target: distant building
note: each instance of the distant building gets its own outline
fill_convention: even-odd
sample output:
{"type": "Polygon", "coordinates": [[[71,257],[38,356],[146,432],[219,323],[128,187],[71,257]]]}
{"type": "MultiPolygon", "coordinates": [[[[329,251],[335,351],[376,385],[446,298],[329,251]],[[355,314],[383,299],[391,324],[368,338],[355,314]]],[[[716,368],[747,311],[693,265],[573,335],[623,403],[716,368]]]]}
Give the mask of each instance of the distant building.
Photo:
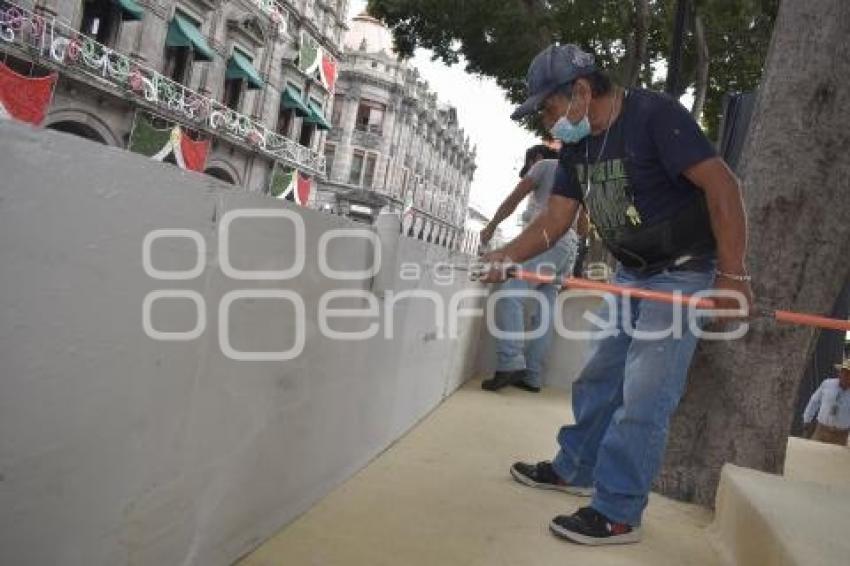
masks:
{"type": "Polygon", "coordinates": [[[470,188],[475,170],[476,153],[460,125],[455,108],[438,102],[437,97],[419,77],[418,71],[399,59],[393,49],[391,32],[379,21],[364,14],[353,19],[343,41],[344,48],[331,119],[332,126],[323,149],[327,167],[327,179],[320,184],[315,203],[316,208],[336,211],[369,222],[383,206],[394,207],[405,212],[405,228],[408,235],[457,249],[462,239],[470,188]]]}
{"type": "MultiPolygon", "coordinates": [[[[480,240],[480,233],[482,229],[486,227],[490,220],[487,216],[472,206],[468,206],[464,230],[458,250],[472,255],[476,255],[481,251],[480,240]]],[[[500,247],[505,243],[505,240],[501,228],[497,228],[491,241],[488,246],[492,249],[500,247]]]]}
{"type": "Polygon", "coordinates": [[[128,148],[141,116],[166,133],[178,126],[192,142],[209,142],[207,158],[201,162],[201,172],[257,192],[268,192],[273,168],[298,169],[310,182],[325,174],[323,146],[332,106],[332,81],[326,80],[341,55],[341,44],[349,0],[43,0],[0,0],[0,57],[13,70],[25,76],[40,76],[56,70],[60,77],[44,125],[115,147],[128,148]]]}

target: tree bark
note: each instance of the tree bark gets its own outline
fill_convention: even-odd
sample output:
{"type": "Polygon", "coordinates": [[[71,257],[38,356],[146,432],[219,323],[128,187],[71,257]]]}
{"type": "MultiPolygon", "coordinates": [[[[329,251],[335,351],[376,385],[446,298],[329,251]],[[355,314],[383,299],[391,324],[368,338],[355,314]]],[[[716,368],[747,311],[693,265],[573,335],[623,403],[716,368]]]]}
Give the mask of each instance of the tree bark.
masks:
{"type": "Polygon", "coordinates": [[[552,44],[553,40],[553,35],[550,26],[546,24],[545,14],[549,9],[543,0],[520,0],[529,16],[533,26],[537,30],[536,41],[538,49],[542,50],[552,44]]]}
{"type": "MultiPolygon", "coordinates": [[[[778,17],[743,161],[744,196],[750,224],[749,265],[758,302],[765,305],[807,312],[828,312],[848,275],[850,261],[850,200],[846,191],[850,173],[850,61],[850,3],[845,0],[783,0],[778,17]]],[[[660,492],[679,499],[712,505],[721,468],[727,462],[781,474],[797,389],[817,336],[813,330],[758,320],[743,339],[731,342],[703,342],[693,363],[687,392],[673,420],[664,467],[655,485],[660,492]]]]}
{"type": "Polygon", "coordinates": [[[695,96],[691,111],[694,118],[698,121],[702,115],[708,87],[709,71],[709,49],[703,22],[700,14],[696,12],[694,20],[694,29],[697,52],[697,65],[695,91],[695,96]]]}
{"type": "Polygon", "coordinates": [[[633,87],[638,85],[641,75],[642,66],[647,58],[648,32],[649,18],[649,0],[635,0],[633,14],[633,26],[634,30],[632,35],[627,42],[627,62],[624,79],[624,86],[633,87]]]}

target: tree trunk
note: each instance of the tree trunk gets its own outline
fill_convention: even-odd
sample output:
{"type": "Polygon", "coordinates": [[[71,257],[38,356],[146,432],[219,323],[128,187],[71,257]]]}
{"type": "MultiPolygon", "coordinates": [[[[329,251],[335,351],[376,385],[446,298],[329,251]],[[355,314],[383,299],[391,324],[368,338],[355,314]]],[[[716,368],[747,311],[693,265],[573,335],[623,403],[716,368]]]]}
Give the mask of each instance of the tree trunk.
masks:
{"type": "Polygon", "coordinates": [[[709,49],[704,26],[702,19],[699,13],[695,13],[694,24],[695,39],[697,51],[697,65],[695,91],[695,96],[692,108],[692,114],[695,119],[699,120],[702,114],[707,94],[709,74],[709,49]]]}
{"type": "MultiPolygon", "coordinates": [[[[743,161],[744,196],[750,224],[749,263],[759,303],[798,311],[829,312],[847,276],[850,263],[850,200],[846,189],[850,173],[850,47],[850,3],[845,0],[783,0],[778,17],[743,161]]],[[[655,488],[668,496],[704,504],[713,503],[721,467],[727,462],[781,474],[799,381],[815,344],[816,331],[758,320],[743,339],[732,342],[703,342],[692,367],[688,390],[671,424],[667,456],[655,488]]]]}
{"type": "Polygon", "coordinates": [[[550,9],[544,0],[520,0],[530,18],[529,21],[532,22],[533,28],[537,30],[536,43],[539,50],[542,50],[549,46],[553,43],[553,34],[545,16],[550,9]]]}
{"type": "Polygon", "coordinates": [[[678,100],[682,95],[684,91],[682,76],[682,70],[687,17],[690,8],[691,0],[676,0],[675,7],[674,29],[671,39],[671,47],[669,56],[667,61],[668,65],[665,92],[678,100]]]}
{"type": "Polygon", "coordinates": [[[638,85],[641,75],[641,70],[647,56],[649,14],[649,0],[635,0],[634,4],[633,19],[633,25],[634,31],[628,42],[627,62],[624,79],[624,86],[633,87],[638,85]]]}

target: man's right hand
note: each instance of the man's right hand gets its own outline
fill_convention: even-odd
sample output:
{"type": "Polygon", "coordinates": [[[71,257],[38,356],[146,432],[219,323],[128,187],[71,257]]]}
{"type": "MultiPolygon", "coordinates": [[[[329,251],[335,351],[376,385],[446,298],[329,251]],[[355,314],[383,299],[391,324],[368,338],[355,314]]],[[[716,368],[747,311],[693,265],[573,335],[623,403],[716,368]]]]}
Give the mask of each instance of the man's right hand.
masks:
{"type": "Polygon", "coordinates": [[[492,251],[480,257],[480,262],[488,268],[478,280],[484,283],[499,283],[508,279],[509,268],[516,265],[507,254],[504,249],[492,251]]]}

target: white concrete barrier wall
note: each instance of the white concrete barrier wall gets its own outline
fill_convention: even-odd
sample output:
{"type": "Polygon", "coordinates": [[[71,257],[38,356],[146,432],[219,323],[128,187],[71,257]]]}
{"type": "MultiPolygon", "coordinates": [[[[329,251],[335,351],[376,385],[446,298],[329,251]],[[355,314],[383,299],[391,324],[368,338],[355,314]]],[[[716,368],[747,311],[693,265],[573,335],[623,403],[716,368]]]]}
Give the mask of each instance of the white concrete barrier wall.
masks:
{"type": "MultiPolygon", "coordinates": [[[[361,235],[369,230],[346,220],[298,209],[304,224],[305,262],[302,273],[287,281],[236,280],[223,272],[218,236],[224,214],[241,209],[296,210],[276,200],[232,190],[214,180],[63,135],[0,121],[0,565],[227,565],[304,511],[397,439],[473,373],[480,319],[462,319],[457,339],[440,338],[434,306],[424,299],[403,300],[394,307],[395,337],[385,340],[383,323],[376,337],[358,343],[322,337],[316,309],[328,290],[369,290],[370,280],[334,281],[321,273],[316,245],[331,228],[353,229],[355,233],[329,243],[328,262],[333,269],[365,269],[371,262],[371,246],[361,235]],[[291,361],[236,361],[221,353],[218,311],[224,297],[235,291],[293,292],[305,303],[304,352],[291,361]],[[163,290],[197,293],[208,323],[198,338],[180,342],[153,340],[143,330],[143,301],[149,293],[163,290]],[[156,229],[187,229],[199,235],[205,246],[199,275],[185,280],[155,280],[143,270],[142,253],[144,236],[156,229]]],[[[234,350],[275,352],[294,345],[295,308],[285,299],[244,298],[231,303],[227,333],[234,350]]],[[[231,227],[229,261],[236,270],[283,270],[293,263],[296,235],[291,223],[280,219],[236,220],[231,227]]],[[[462,277],[448,286],[436,283],[430,265],[450,259],[446,250],[403,238],[398,247],[398,261],[423,266],[421,280],[398,281],[398,289],[432,291],[447,304],[453,293],[469,286],[462,277]]],[[[195,240],[170,237],[152,242],[151,263],[158,270],[191,270],[199,260],[195,240]]],[[[197,325],[196,306],[189,298],[154,301],[150,321],[159,332],[188,332],[197,325]]],[[[373,320],[362,317],[330,322],[335,330],[365,329],[373,320]]]]}

